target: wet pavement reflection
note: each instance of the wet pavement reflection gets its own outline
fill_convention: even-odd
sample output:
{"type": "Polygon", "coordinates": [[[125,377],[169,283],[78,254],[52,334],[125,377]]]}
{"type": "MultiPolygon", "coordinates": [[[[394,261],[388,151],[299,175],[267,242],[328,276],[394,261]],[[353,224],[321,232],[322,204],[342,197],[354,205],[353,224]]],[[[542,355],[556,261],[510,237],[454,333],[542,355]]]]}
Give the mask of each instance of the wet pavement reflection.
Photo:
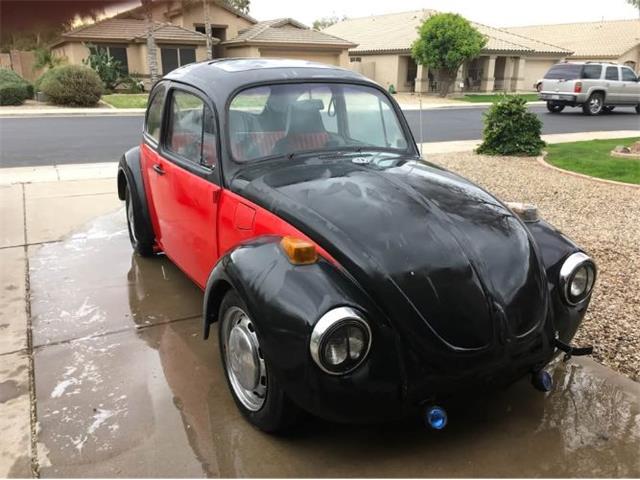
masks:
{"type": "Polygon", "coordinates": [[[412,418],[400,423],[368,426],[337,425],[309,417],[289,436],[267,436],[248,425],[240,416],[227,389],[219,359],[216,334],[206,343],[200,338],[202,292],[165,258],[144,259],[131,254],[122,211],[100,218],[62,242],[30,249],[31,295],[35,351],[35,368],[41,473],[42,477],[87,477],[325,476],[640,476],[640,386],[586,359],[558,365],[554,372],[557,390],[546,396],[535,391],[524,381],[503,392],[467,400],[450,410],[450,426],[443,432],[428,431],[412,418]]]}

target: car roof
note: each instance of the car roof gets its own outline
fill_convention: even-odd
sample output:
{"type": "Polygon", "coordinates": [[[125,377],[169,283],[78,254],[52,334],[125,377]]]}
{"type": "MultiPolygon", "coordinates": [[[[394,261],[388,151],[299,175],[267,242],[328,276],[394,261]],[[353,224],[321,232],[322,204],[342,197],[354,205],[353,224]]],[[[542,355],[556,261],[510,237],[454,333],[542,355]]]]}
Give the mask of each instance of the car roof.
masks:
{"type": "Polygon", "coordinates": [[[164,79],[193,85],[203,91],[212,98],[216,104],[221,106],[233,92],[240,88],[261,82],[304,81],[341,81],[377,84],[359,73],[347,69],[315,62],[301,60],[266,58],[227,58],[217,60],[194,63],[180,67],[166,75],[164,79]]]}

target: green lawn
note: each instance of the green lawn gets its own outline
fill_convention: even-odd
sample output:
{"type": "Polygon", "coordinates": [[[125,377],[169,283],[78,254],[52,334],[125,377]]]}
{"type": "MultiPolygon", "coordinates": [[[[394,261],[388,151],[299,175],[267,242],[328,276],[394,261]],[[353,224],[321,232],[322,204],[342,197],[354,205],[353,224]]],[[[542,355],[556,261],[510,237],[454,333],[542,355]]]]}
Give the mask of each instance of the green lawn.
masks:
{"type": "Polygon", "coordinates": [[[547,161],[551,164],[560,168],[600,178],[636,184],[640,184],[640,160],[634,159],[628,159],[612,157],[610,153],[617,145],[629,145],[640,140],[639,137],[608,140],[598,140],[549,145],[547,149],[548,153],[547,161]]]}
{"type": "MultiPolygon", "coordinates": [[[[462,97],[456,98],[454,99],[458,100],[473,103],[493,103],[497,101],[501,98],[502,94],[467,94],[462,97]]],[[[527,102],[537,101],[539,100],[538,95],[533,93],[531,94],[519,94],[516,95],[525,98],[527,102]]]]}
{"type": "Polygon", "coordinates": [[[148,93],[143,93],[141,94],[111,94],[102,96],[102,100],[116,108],[120,108],[124,109],[129,108],[145,108],[147,104],[148,93]]]}

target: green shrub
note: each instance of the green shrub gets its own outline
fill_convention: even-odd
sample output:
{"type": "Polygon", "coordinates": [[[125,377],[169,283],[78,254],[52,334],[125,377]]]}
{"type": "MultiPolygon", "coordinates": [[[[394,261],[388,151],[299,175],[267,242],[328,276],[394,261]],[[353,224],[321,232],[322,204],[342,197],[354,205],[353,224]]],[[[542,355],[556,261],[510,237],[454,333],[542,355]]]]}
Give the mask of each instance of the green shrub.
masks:
{"type": "Polygon", "coordinates": [[[478,153],[492,155],[519,156],[532,156],[539,155],[546,144],[541,138],[542,123],[536,115],[527,111],[525,99],[517,96],[504,95],[500,100],[493,105],[485,115],[484,123],[483,142],[477,150],[478,153]]]}
{"type": "Polygon", "coordinates": [[[38,77],[34,82],[34,88],[35,92],[39,92],[42,91],[42,85],[45,80],[50,76],[54,74],[53,73],[57,67],[55,67],[47,70],[38,77]]]}
{"type": "Polygon", "coordinates": [[[13,70],[5,68],[0,68],[0,87],[7,87],[3,92],[2,99],[0,99],[0,104],[5,105],[20,105],[27,99],[33,97],[33,86],[13,70]]]}
{"type": "Polygon", "coordinates": [[[0,105],[4,106],[13,105],[21,105],[25,99],[30,98],[27,84],[21,83],[9,83],[5,82],[0,84],[0,105]]]}
{"type": "Polygon", "coordinates": [[[95,106],[98,102],[103,92],[103,85],[101,80],[97,73],[90,68],[85,66],[71,65],[64,65],[52,69],[51,72],[40,84],[42,92],[46,94],[51,102],[58,105],[79,106],[95,106]]]}

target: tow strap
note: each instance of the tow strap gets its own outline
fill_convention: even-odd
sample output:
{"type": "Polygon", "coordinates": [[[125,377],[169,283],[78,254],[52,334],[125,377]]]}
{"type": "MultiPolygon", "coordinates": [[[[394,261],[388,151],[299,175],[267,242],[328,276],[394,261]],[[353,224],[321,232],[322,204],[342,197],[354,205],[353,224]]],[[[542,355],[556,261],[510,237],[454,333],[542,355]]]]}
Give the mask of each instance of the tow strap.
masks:
{"type": "Polygon", "coordinates": [[[556,338],[554,341],[555,347],[564,352],[566,352],[562,361],[566,362],[573,356],[580,356],[591,355],[593,352],[593,346],[579,347],[574,347],[570,345],[563,342],[556,338]]]}

